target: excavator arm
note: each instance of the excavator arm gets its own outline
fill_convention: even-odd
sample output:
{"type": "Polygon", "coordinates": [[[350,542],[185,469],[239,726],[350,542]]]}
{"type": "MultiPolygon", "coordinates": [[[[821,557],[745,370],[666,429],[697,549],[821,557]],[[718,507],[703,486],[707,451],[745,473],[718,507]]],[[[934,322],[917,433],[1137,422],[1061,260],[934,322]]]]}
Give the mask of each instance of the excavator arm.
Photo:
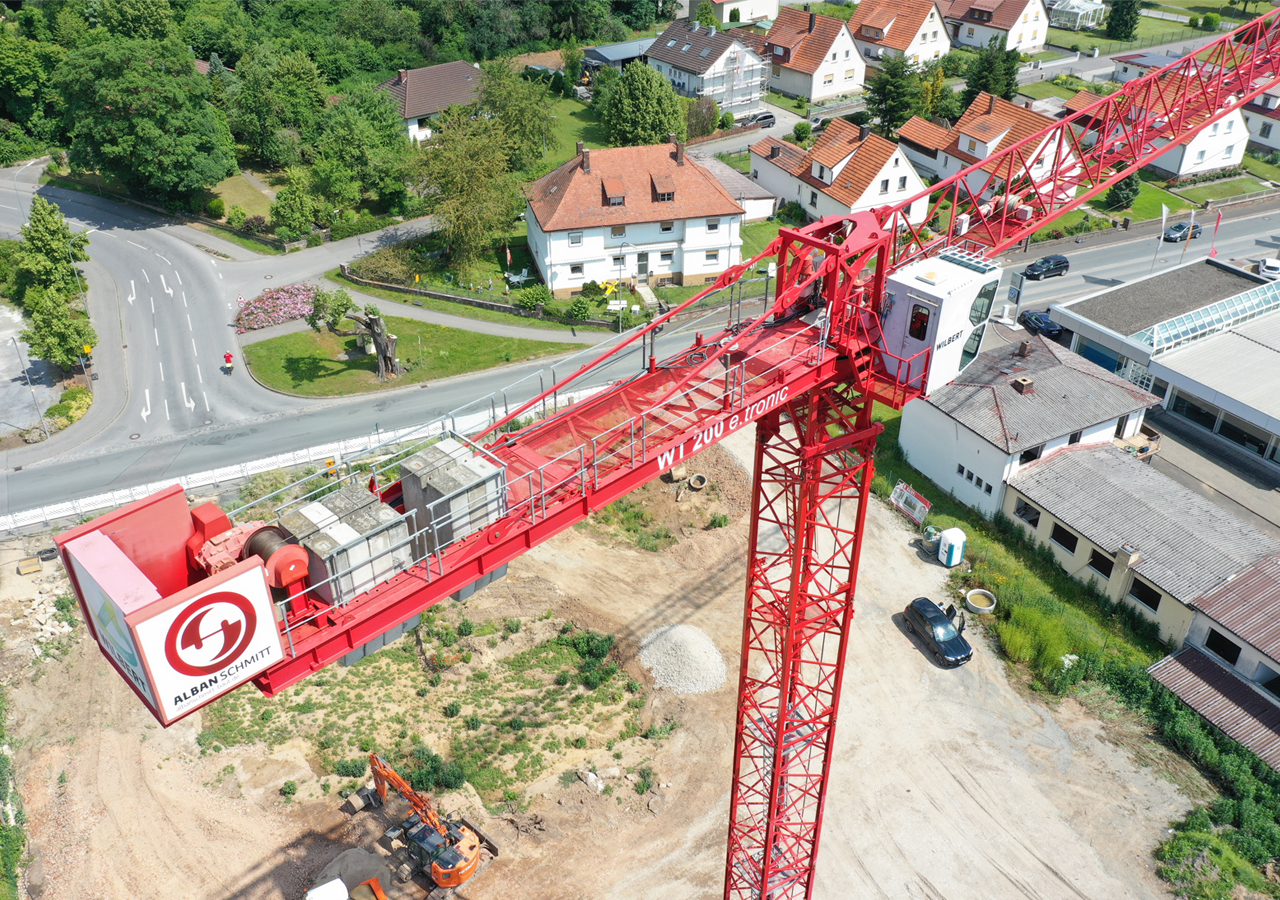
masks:
{"type": "Polygon", "coordinates": [[[382,801],[386,803],[388,786],[397,791],[410,805],[419,816],[442,836],[448,836],[448,829],[438,814],[429,796],[412,788],[394,769],[391,765],[375,752],[370,754],[370,768],[374,778],[375,786],[382,801]]]}

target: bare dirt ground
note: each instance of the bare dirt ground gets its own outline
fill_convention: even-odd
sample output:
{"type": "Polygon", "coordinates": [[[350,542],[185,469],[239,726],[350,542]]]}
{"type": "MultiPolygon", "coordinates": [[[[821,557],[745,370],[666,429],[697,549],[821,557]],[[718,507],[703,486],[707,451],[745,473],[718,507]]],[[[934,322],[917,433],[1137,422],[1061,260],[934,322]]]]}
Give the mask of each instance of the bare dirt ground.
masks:
{"type": "MultiPolygon", "coordinates": [[[[904,520],[876,501],[870,511],[815,896],[819,898],[1145,898],[1170,896],[1155,874],[1150,850],[1190,803],[1166,773],[1185,779],[1185,768],[1158,748],[1144,747],[1141,765],[1130,751],[1142,738],[1068,700],[1051,706],[1020,689],[972,621],[973,662],[959,670],[941,670],[901,628],[901,608],[915,595],[941,596],[947,571],[917,554],[904,520]]],[[[391,817],[340,814],[336,795],[285,805],[276,792],[285,778],[316,779],[312,760],[302,745],[200,756],[198,716],[161,730],[83,636],[67,658],[28,665],[33,650],[19,638],[22,590],[12,565],[6,561],[0,589],[0,667],[12,691],[17,760],[29,827],[49,874],[42,900],[188,899],[298,900],[319,870],[346,847],[368,844],[391,817]]],[[[727,527],[703,531],[706,509],[691,517],[674,546],[655,554],[575,528],[512,563],[508,578],[473,596],[467,607],[487,616],[539,616],[549,601],[520,588],[550,582],[560,591],[556,615],[618,636],[619,661],[633,678],[648,677],[636,656],[640,639],[662,624],[687,623],[705,630],[723,654],[730,676],[720,689],[692,697],[654,690],[644,717],[682,723],[670,738],[627,749],[627,765],[643,755],[657,773],[657,790],[642,796],[622,777],[606,795],[549,775],[527,790],[528,806],[485,816],[484,824],[501,846],[501,857],[458,895],[463,900],[543,898],[655,900],[719,895],[722,883],[747,530],[741,515],[727,527]]],[[[745,502],[743,482],[707,459],[726,504],[745,502]]],[[[604,769],[617,763],[605,747],[589,747],[564,762],[604,769]]],[[[730,448],[740,457],[751,450],[750,435],[737,435],[730,448]]]]}

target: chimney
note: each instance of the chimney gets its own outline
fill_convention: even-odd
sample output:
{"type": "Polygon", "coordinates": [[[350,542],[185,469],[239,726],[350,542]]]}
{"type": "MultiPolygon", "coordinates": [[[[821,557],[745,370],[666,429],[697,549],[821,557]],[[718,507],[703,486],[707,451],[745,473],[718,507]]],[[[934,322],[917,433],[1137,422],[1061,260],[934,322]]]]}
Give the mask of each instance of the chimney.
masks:
{"type": "Polygon", "coordinates": [[[407,81],[407,71],[403,69],[399,69],[398,75],[397,84],[405,84],[407,81]]]}
{"type": "Polygon", "coordinates": [[[989,96],[989,103],[988,114],[992,114],[996,111],[997,99],[994,94],[989,96]]]}
{"type": "Polygon", "coordinates": [[[576,154],[581,156],[585,148],[584,141],[576,141],[576,154]]]}
{"type": "Polygon", "coordinates": [[[1125,543],[1121,545],[1116,554],[1116,563],[1125,568],[1131,568],[1141,562],[1142,558],[1141,554],[1138,548],[1131,543],[1125,543]]]}
{"type": "Polygon", "coordinates": [[[865,141],[870,136],[871,128],[869,124],[864,124],[859,127],[859,134],[858,138],[859,142],[865,141]]]}
{"type": "Polygon", "coordinates": [[[770,147],[769,159],[776,159],[780,157],[781,145],[775,144],[770,147]]]}
{"type": "Polygon", "coordinates": [[[1024,395],[1034,393],[1034,384],[1033,379],[1027,376],[1023,376],[1013,380],[1011,384],[1014,389],[1019,393],[1024,395]]]}
{"type": "Polygon", "coordinates": [[[684,143],[676,142],[676,153],[675,158],[677,166],[684,166],[684,143]]]}
{"type": "Polygon", "coordinates": [[[1015,355],[1021,358],[1025,358],[1030,356],[1033,348],[1032,342],[1028,341],[1021,341],[1015,353],[1015,355]]]}
{"type": "Polygon", "coordinates": [[[582,169],[584,173],[590,173],[590,150],[585,148],[581,151],[582,163],[582,169]]]}
{"type": "Polygon", "coordinates": [[[715,25],[708,26],[708,37],[714,37],[717,32],[717,29],[715,25]]]}
{"type": "Polygon", "coordinates": [[[690,30],[694,32],[698,31],[700,27],[700,22],[695,19],[690,22],[690,30]]]}
{"type": "Polygon", "coordinates": [[[816,13],[810,12],[809,17],[808,32],[811,33],[815,30],[816,24],[816,13]]]}
{"type": "Polygon", "coordinates": [[[672,144],[676,144],[676,137],[675,133],[668,132],[666,142],[672,144]]]}

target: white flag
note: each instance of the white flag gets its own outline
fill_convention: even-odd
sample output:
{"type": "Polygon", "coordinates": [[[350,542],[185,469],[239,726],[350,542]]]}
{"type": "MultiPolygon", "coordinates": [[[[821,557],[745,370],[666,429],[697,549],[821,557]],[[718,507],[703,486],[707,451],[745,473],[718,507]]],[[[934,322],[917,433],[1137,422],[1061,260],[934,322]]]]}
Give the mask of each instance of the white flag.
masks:
{"type": "Polygon", "coordinates": [[[1169,211],[1168,206],[1162,203],[1162,209],[1161,232],[1165,231],[1169,211]]]}

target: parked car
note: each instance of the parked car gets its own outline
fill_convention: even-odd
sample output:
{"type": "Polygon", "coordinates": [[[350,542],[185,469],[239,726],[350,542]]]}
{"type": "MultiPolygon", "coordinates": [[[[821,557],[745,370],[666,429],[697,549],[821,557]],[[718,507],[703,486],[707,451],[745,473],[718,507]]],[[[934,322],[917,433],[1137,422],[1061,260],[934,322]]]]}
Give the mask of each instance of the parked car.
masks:
{"type": "Polygon", "coordinates": [[[1170,242],[1179,242],[1200,237],[1202,230],[1201,224],[1178,223],[1166,229],[1163,235],[1163,240],[1170,242]]]}
{"type": "Polygon", "coordinates": [[[1259,262],[1258,272],[1261,276],[1267,279],[1274,281],[1280,279],[1280,259],[1264,259],[1259,262]]]}
{"type": "Polygon", "coordinates": [[[1061,335],[1063,330],[1061,326],[1053,321],[1045,312],[1026,311],[1019,316],[1018,320],[1028,332],[1041,334],[1050,338],[1055,338],[1061,335]]]}
{"type": "Polygon", "coordinates": [[[744,125],[758,125],[763,129],[772,128],[776,123],[776,117],[774,113],[766,111],[749,116],[741,123],[744,125]]]}
{"type": "Polygon", "coordinates": [[[940,665],[957,667],[969,661],[972,656],[972,648],[962,635],[963,617],[960,621],[960,629],[934,601],[925,597],[919,597],[910,602],[904,610],[904,620],[907,630],[921,638],[940,665]]]}
{"type": "Polygon", "coordinates": [[[1064,255],[1056,254],[1041,259],[1027,266],[1023,273],[1025,277],[1038,280],[1057,275],[1065,275],[1069,269],[1069,261],[1064,255]]]}

